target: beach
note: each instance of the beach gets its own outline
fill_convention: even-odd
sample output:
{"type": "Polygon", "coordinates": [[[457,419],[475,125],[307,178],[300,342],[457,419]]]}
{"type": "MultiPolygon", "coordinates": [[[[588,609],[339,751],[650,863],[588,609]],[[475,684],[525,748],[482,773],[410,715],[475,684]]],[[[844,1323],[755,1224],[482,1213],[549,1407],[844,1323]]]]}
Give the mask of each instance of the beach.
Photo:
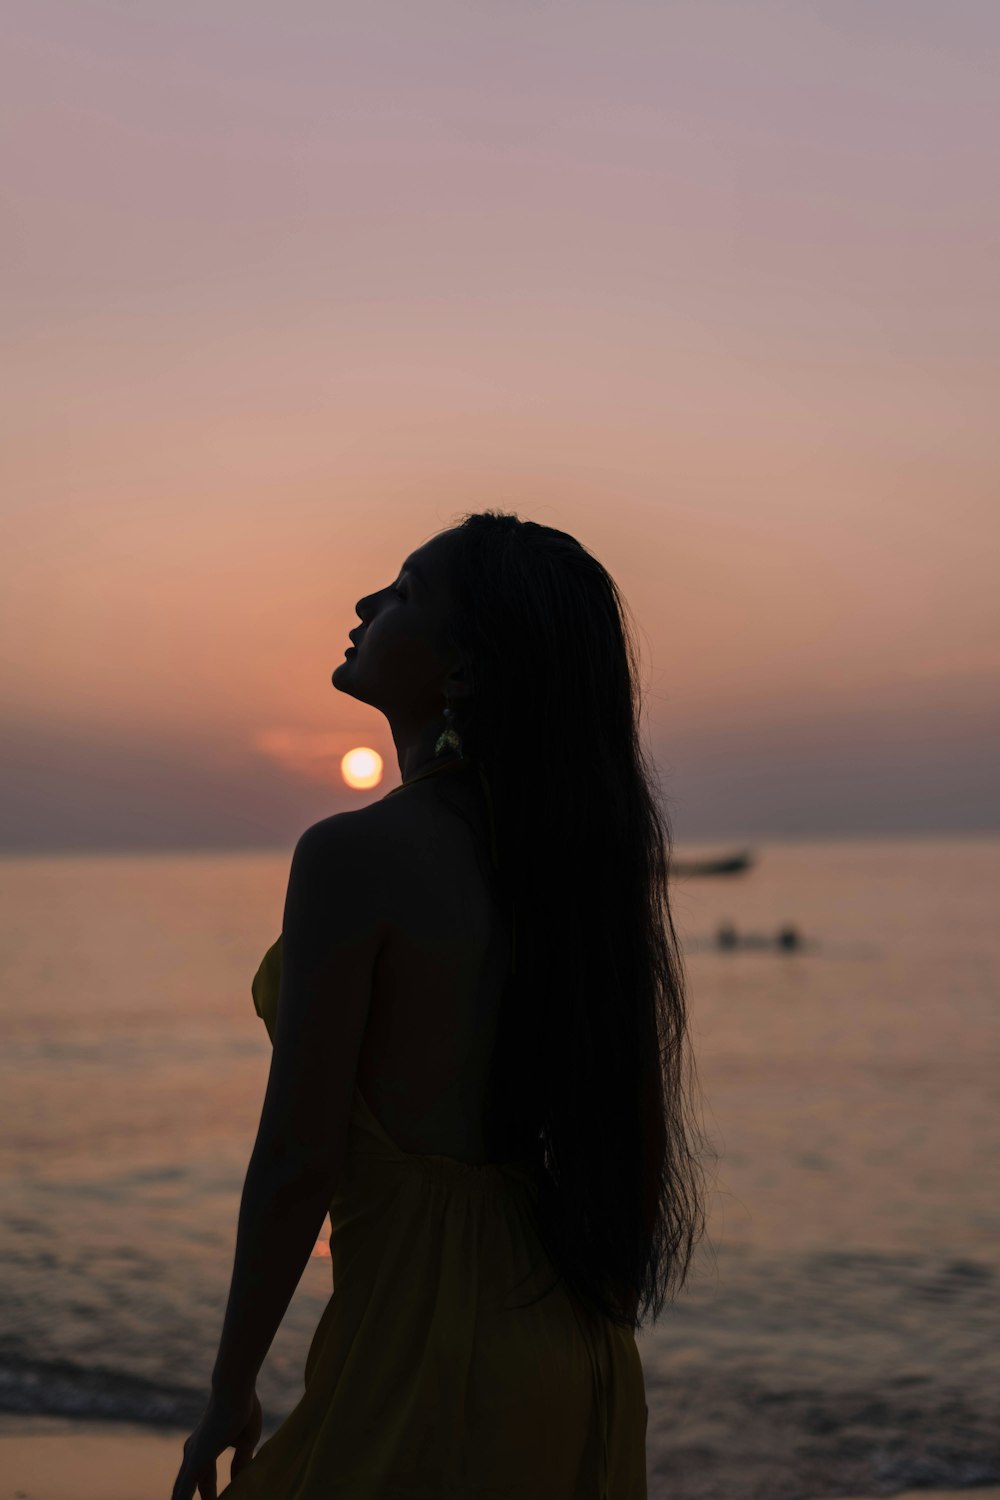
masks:
{"type": "MultiPolygon", "coordinates": [[[[186,1431],[157,1432],[134,1424],[75,1423],[53,1418],[0,1416],[0,1500],[167,1500],[179,1466],[186,1431]]],[[[982,1500],[999,1500],[1000,1485],[961,1490],[911,1490],[895,1492],[895,1500],[968,1500],[971,1494],[982,1500]]],[[[834,1497],[831,1491],[821,1496],[803,1495],[800,1500],[866,1500],[866,1497],[834,1497]]],[[[219,1490],[229,1480],[228,1453],[219,1465],[219,1490]]],[[[651,1486],[648,1500],[670,1500],[667,1492],[659,1493],[651,1486]]]]}
{"type": "Polygon", "coordinates": [[[167,1500],[179,1467],[182,1445],[188,1433],[176,1431],[159,1432],[131,1424],[77,1423],[50,1417],[20,1417],[4,1415],[0,1419],[0,1500],[167,1500]]]}

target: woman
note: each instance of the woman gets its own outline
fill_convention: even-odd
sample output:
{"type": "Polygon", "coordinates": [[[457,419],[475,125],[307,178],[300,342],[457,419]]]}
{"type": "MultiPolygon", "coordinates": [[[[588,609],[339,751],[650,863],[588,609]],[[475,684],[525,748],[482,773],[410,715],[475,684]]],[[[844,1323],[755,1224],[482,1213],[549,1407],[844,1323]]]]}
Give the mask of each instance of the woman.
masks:
{"type": "Polygon", "coordinates": [[[234,1447],[226,1500],[442,1500],[446,1497],[535,1500],[645,1500],[647,1404],[635,1333],[682,1286],[703,1225],[702,1172],[686,1084],[690,1071],[682,967],[667,899],[669,837],[638,737],[637,657],[616,585],[598,561],[569,534],[498,511],[471,513],[412,552],[394,582],[359,601],[355,646],[333,673],[333,686],[386,714],[396,747],[403,783],[371,806],[322,820],[300,838],[292,860],[281,936],[264,957],[252,990],[273,1042],[271,1071],[241,1207],[232,1285],[206,1413],[187,1443],[172,1500],[216,1496],[216,1458],[234,1447]],[[309,1348],[301,1402],[254,1457],[262,1426],[254,1381],[329,1210],[334,1290],[309,1348]]]}

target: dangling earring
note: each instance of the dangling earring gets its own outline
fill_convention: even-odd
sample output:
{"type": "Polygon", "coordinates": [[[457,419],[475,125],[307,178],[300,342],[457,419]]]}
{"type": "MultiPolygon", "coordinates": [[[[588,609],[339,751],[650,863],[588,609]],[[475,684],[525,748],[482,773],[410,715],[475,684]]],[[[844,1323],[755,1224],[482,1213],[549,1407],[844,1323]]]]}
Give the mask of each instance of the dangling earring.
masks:
{"type": "Polygon", "coordinates": [[[454,750],[459,756],[464,758],[461,739],[451,722],[454,717],[454,712],[450,705],[446,695],[446,706],[443,712],[446,722],[445,728],[437,739],[434,753],[436,757],[448,749],[454,750]]]}

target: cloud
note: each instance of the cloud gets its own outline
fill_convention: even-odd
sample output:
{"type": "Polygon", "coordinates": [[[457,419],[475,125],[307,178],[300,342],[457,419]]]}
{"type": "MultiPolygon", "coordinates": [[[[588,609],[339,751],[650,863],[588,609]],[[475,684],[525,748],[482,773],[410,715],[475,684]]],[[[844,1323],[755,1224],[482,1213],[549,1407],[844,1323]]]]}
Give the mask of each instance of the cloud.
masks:
{"type": "Polygon", "coordinates": [[[340,761],[347,752],[355,747],[355,742],[343,732],[313,731],[283,728],[262,728],[252,736],[252,747],[283,769],[306,781],[329,787],[342,787],[343,783],[340,771],[340,761]]]}

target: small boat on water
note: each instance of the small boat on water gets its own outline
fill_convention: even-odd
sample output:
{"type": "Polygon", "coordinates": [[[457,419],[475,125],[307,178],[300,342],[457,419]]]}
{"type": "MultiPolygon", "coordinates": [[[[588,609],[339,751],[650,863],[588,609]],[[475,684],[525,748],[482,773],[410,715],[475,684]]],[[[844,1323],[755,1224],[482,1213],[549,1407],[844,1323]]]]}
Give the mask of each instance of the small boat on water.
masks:
{"type": "Polygon", "coordinates": [[[750,849],[729,855],[701,860],[671,860],[670,870],[673,876],[709,876],[741,873],[751,868],[756,860],[750,849]]]}

